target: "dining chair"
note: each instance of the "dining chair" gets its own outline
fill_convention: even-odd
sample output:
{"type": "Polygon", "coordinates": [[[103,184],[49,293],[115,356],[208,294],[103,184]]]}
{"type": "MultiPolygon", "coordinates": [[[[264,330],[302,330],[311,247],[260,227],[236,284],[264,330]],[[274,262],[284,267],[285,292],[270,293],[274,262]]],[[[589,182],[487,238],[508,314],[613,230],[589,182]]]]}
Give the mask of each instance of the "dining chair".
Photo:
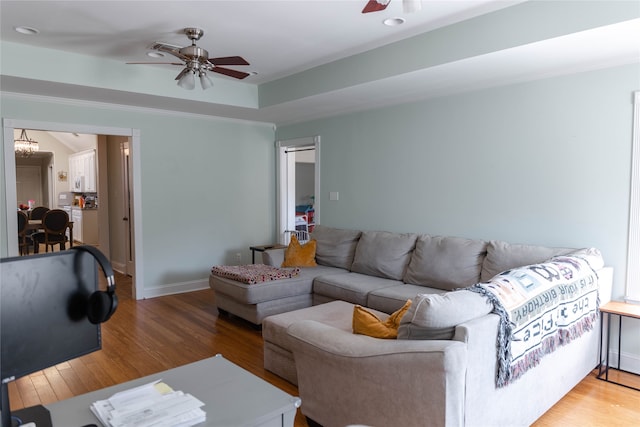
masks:
{"type": "Polygon", "coordinates": [[[43,215],[50,209],[44,206],[38,206],[33,209],[30,214],[30,218],[28,219],[35,220],[42,220],[43,215]]]}
{"type": "MultiPolygon", "coordinates": [[[[49,208],[44,206],[39,206],[31,210],[29,217],[30,220],[42,220],[42,218],[47,211],[49,211],[49,208]]],[[[32,229],[27,231],[27,234],[30,235],[34,234],[36,232],[41,231],[45,231],[41,228],[37,228],[39,229],[32,229]]]]}
{"type": "Polygon", "coordinates": [[[27,235],[28,217],[26,213],[22,211],[18,211],[18,233],[19,255],[29,255],[29,246],[31,245],[32,241],[31,237],[27,235]]]}
{"type": "Polygon", "coordinates": [[[32,237],[34,241],[34,252],[39,253],[39,244],[45,244],[45,251],[48,252],[49,245],[53,248],[57,243],[61,250],[65,250],[68,239],[66,235],[66,231],[69,225],[69,217],[66,211],[59,209],[50,209],[42,216],[42,227],[44,231],[40,231],[33,234],[32,237]]]}

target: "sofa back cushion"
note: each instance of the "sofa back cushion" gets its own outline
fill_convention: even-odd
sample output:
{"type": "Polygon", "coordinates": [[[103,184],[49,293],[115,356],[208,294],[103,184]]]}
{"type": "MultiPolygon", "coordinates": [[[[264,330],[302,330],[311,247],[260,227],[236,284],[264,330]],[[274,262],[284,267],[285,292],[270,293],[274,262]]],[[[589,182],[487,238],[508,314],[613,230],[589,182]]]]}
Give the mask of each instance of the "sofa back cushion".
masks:
{"type": "Polygon", "coordinates": [[[363,231],[357,246],[353,263],[351,267],[351,271],[363,274],[397,280],[401,280],[404,274],[416,242],[417,234],[404,234],[379,231],[363,231]]]}
{"type": "Polygon", "coordinates": [[[310,238],[316,240],[316,262],[321,265],[341,268],[349,270],[352,265],[358,240],[360,239],[361,231],[357,230],[346,230],[328,227],[316,224],[310,238]]]}
{"type": "Polygon", "coordinates": [[[455,331],[455,327],[461,324],[488,314],[493,310],[493,306],[487,298],[477,293],[466,290],[460,290],[441,294],[420,294],[413,298],[413,302],[404,316],[401,320],[398,330],[398,339],[427,340],[448,340],[453,338],[455,331]]]}
{"type": "Polygon", "coordinates": [[[529,245],[515,244],[495,240],[488,243],[487,248],[487,254],[483,262],[480,280],[484,282],[489,280],[496,275],[504,271],[514,268],[543,262],[554,256],[561,255],[565,255],[576,250],[571,248],[559,248],[529,245]]]}
{"type": "Polygon", "coordinates": [[[426,286],[446,290],[453,290],[458,288],[470,286],[478,282],[486,252],[486,242],[457,237],[452,237],[420,235],[417,240],[415,248],[403,280],[405,283],[426,286]]]}

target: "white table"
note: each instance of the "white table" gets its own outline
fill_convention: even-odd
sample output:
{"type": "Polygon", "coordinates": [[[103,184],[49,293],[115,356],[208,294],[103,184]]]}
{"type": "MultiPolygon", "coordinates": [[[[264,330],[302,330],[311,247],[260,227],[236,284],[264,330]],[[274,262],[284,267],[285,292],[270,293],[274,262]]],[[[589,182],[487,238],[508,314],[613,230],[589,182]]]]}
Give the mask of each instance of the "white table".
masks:
{"type": "Polygon", "coordinates": [[[105,399],[117,392],[158,380],[162,380],[173,389],[189,393],[205,403],[206,421],[198,426],[234,427],[251,426],[272,427],[293,426],[297,408],[302,404],[299,398],[290,395],[225,359],[220,354],[214,357],[132,381],[103,389],[45,406],[50,410],[53,426],[79,427],[92,423],[101,425],[89,408],[90,404],[98,400],[105,399]]]}

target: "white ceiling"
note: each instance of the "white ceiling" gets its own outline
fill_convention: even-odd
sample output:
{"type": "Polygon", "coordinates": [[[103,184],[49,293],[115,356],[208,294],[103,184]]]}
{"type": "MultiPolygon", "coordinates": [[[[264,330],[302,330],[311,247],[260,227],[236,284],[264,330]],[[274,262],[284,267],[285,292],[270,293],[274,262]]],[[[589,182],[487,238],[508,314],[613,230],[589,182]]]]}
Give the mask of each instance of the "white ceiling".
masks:
{"type": "Polygon", "coordinates": [[[97,145],[97,135],[85,134],[72,133],[58,132],[47,132],[50,136],[54,138],[67,147],[73,152],[78,152],[91,149],[95,149],[97,145]]]}
{"type": "MultiPolygon", "coordinates": [[[[247,84],[262,85],[347,57],[521,3],[523,1],[457,0],[438,1],[424,0],[422,10],[411,14],[402,13],[402,0],[393,0],[385,12],[360,14],[366,0],[208,1],[1,1],[0,5],[0,39],[4,41],[108,59],[120,63],[157,60],[147,57],[148,47],[155,41],[184,46],[190,43],[181,31],[186,26],[202,27],[206,34],[197,44],[208,50],[210,57],[240,55],[251,63],[246,67],[228,67],[258,73],[242,81],[247,84]],[[399,15],[407,20],[404,25],[393,27],[382,25],[382,19],[399,15]],[[13,31],[19,25],[40,29],[39,35],[29,36],[13,31]]],[[[449,62],[346,85],[338,90],[331,89],[259,108],[244,108],[217,103],[187,102],[183,99],[163,99],[162,108],[280,124],[292,123],[362,109],[393,104],[548,76],[640,61],[640,19],[628,21],[563,35],[449,62]]],[[[68,97],[151,107],[160,104],[150,96],[62,84],[3,76],[3,90],[68,97]]],[[[127,65],[127,67],[148,67],[166,71],[167,85],[175,85],[174,78],[181,68],[169,65],[127,65]]],[[[366,74],[371,70],[361,69],[358,73],[366,74]]]]}
{"type": "MultiPolygon", "coordinates": [[[[361,10],[367,0],[300,0],[276,1],[270,0],[188,1],[2,1],[0,35],[3,40],[127,62],[141,61],[162,62],[146,56],[147,49],[155,40],[181,46],[191,44],[182,31],[186,27],[204,28],[204,36],[197,44],[208,50],[210,57],[239,55],[248,60],[251,66],[234,68],[259,73],[246,80],[257,84],[283,77],[335,60],[523,1],[461,0],[440,1],[424,0],[424,7],[419,13],[407,14],[402,13],[402,0],[393,0],[384,12],[362,14],[361,10]],[[382,24],[384,18],[402,15],[406,20],[405,24],[395,27],[388,27],[382,24]],[[14,27],[19,25],[37,28],[41,34],[31,37],[15,32],[14,27]]],[[[173,77],[181,68],[167,66],[169,77],[173,77]]]]}

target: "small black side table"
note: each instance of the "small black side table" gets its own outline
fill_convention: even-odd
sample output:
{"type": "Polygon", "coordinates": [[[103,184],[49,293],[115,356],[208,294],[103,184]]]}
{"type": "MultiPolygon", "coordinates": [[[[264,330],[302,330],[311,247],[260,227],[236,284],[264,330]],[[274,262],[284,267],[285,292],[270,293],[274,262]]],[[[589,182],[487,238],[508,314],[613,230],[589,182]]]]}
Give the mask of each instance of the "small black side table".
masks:
{"type": "Polygon", "coordinates": [[[640,388],[609,380],[609,369],[613,369],[634,375],[638,374],[620,369],[621,351],[621,336],[622,318],[625,317],[640,319],[640,306],[619,301],[611,301],[600,307],[600,340],[599,357],[598,374],[596,378],[609,382],[629,388],[640,391],[640,388]],[[618,325],[618,345],[617,368],[611,367],[609,363],[611,320],[611,315],[617,315],[619,320],[618,325]],[[603,340],[603,334],[604,314],[607,313],[607,326],[606,349],[606,353],[603,360],[602,352],[603,340]]]}
{"type": "Polygon", "coordinates": [[[250,248],[249,248],[252,252],[252,263],[255,264],[255,252],[263,252],[270,249],[275,249],[286,248],[287,246],[279,244],[272,244],[270,245],[262,245],[250,246],[250,248]]]}

